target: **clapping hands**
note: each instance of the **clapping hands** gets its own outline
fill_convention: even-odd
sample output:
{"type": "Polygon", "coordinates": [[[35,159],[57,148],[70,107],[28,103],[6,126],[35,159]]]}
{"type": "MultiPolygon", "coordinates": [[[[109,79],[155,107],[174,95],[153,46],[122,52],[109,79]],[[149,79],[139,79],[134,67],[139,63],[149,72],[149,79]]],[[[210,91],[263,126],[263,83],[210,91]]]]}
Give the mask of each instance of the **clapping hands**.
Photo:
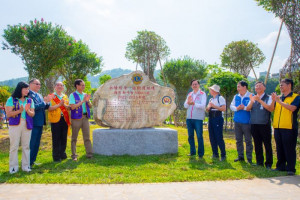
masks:
{"type": "Polygon", "coordinates": [[[193,98],[194,97],[190,96],[188,98],[188,102],[186,102],[190,105],[194,105],[193,98]]]}
{"type": "Polygon", "coordinates": [[[45,98],[44,96],[44,100],[47,104],[48,103],[53,99],[54,99],[54,96],[56,95],[52,94],[47,95],[45,98]]]}
{"type": "Polygon", "coordinates": [[[261,98],[257,95],[250,94],[249,97],[251,102],[257,101],[261,98]]]}
{"type": "Polygon", "coordinates": [[[280,100],[280,96],[278,95],[274,92],[271,94],[272,100],[273,101],[279,102],[280,100]]]}
{"type": "Polygon", "coordinates": [[[88,102],[91,96],[90,94],[86,94],[84,97],[84,102],[88,102]]]}
{"type": "Polygon", "coordinates": [[[28,103],[25,105],[25,110],[26,112],[30,109],[31,105],[32,104],[28,103]]]}

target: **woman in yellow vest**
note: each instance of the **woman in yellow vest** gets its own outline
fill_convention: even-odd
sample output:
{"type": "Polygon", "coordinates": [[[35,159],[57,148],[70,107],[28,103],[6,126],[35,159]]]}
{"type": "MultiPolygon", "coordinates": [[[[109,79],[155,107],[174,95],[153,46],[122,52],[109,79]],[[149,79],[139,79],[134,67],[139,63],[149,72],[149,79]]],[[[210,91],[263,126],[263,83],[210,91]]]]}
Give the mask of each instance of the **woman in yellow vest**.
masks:
{"type": "Polygon", "coordinates": [[[277,97],[276,93],[272,93],[272,100],[275,101],[273,124],[275,141],[276,142],[277,158],[276,170],[281,171],[287,171],[287,175],[294,175],[296,171],[295,167],[296,163],[296,147],[298,132],[298,127],[297,114],[299,110],[300,102],[300,96],[297,94],[292,92],[293,88],[293,81],[290,79],[283,79],[280,83],[280,88],[282,95],[277,97]]]}
{"type": "Polygon", "coordinates": [[[63,95],[64,87],[64,86],[62,82],[57,82],[55,86],[55,92],[52,94],[53,98],[51,101],[48,114],[48,118],[51,124],[52,140],[52,149],[53,147],[52,153],[53,159],[55,162],[59,162],[67,158],[66,152],[67,136],[71,123],[70,122],[70,117],[68,111],[69,107],[69,103],[68,96],[64,94],[63,95]]]}

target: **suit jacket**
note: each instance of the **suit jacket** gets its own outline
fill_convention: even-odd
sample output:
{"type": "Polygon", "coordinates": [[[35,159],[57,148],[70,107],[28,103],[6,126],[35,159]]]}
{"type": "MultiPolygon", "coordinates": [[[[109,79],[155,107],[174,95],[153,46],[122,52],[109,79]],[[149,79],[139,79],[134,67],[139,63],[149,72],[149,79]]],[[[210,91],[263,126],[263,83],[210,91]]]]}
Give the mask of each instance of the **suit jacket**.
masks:
{"type": "Polygon", "coordinates": [[[41,126],[46,125],[45,110],[49,108],[50,104],[51,103],[45,103],[41,94],[34,92],[30,90],[28,96],[34,101],[35,109],[35,116],[33,118],[33,126],[41,126]]]}

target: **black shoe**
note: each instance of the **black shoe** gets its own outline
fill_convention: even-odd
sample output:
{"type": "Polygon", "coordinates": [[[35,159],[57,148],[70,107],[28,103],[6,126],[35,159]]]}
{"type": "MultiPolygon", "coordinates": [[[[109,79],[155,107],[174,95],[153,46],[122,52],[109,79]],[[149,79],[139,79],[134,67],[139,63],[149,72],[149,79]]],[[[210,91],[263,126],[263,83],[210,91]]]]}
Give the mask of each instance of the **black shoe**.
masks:
{"type": "Polygon", "coordinates": [[[290,176],[294,176],[295,174],[295,172],[291,171],[287,171],[287,175],[290,176]]]}
{"type": "Polygon", "coordinates": [[[248,160],[248,163],[251,165],[253,165],[252,160],[248,160]]]}
{"type": "Polygon", "coordinates": [[[218,155],[214,155],[213,154],[212,159],[219,159],[219,156],[218,155]]]}
{"type": "Polygon", "coordinates": [[[197,157],[201,160],[203,159],[203,156],[201,156],[197,157]]]}
{"type": "Polygon", "coordinates": [[[244,158],[238,158],[234,160],[234,162],[243,161],[245,161],[244,158]]]}
{"type": "Polygon", "coordinates": [[[226,155],[225,157],[221,157],[221,160],[219,161],[225,161],[226,159],[226,155]]]}
{"type": "Polygon", "coordinates": [[[265,165],[266,168],[271,170],[272,168],[272,167],[267,165],[266,167],[265,165]]]}
{"type": "Polygon", "coordinates": [[[61,159],[54,159],[56,160],[52,160],[55,162],[61,162],[61,159]]]}

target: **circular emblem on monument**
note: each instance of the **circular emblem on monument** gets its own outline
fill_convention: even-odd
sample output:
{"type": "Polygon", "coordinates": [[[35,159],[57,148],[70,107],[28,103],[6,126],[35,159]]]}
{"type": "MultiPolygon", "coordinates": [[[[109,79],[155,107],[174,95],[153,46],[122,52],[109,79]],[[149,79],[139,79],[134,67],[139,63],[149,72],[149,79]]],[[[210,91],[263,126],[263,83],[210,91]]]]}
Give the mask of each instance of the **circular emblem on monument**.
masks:
{"type": "Polygon", "coordinates": [[[143,80],[143,76],[140,74],[136,73],[132,75],[132,79],[131,79],[135,85],[136,85],[140,84],[143,80]]]}
{"type": "Polygon", "coordinates": [[[162,99],[162,104],[165,105],[171,105],[172,101],[172,98],[169,96],[164,96],[162,99]]]}

